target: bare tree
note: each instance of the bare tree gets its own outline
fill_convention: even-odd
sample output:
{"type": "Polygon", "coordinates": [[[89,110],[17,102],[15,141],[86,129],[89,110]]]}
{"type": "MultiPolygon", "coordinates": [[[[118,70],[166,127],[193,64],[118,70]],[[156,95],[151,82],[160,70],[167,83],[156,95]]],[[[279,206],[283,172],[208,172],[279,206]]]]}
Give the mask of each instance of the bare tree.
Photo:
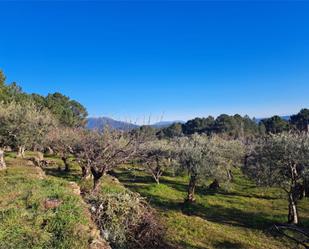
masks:
{"type": "Polygon", "coordinates": [[[61,158],[64,164],[64,169],[67,173],[70,170],[69,165],[69,160],[68,162],[69,157],[75,152],[73,150],[77,142],[83,142],[78,139],[80,131],[76,128],[77,129],[66,127],[57,127],[53,129],[48,133],[47,134],[45,140],[45,145],[50,148],[51,148],[53,152],[61,158]]]}
{"type": "Polygon", "coordinates": [[[299,221],[297,206],[298,201],[303,197],[306,182],[309,172],[309,133],[299,133],[295,134],[287,133],[282,133],[284,134],[271,135],[257,142],[248,156],[247,155],[244,171],[248,176],[256,181],[258,185],[269,186],[278,186],[286,192],[289,205],[288,206],[288,222],[291,223],[297,224],[299,221]]]}
{"type": "Polygon", "coordinates": [[[171,143],[173,142],[166,140],[163,139],[161,140],[156,139],[142,144],[139,154],[139,157],[141,161],[146,168],[152,176],[158,185],[160,182],[160,178],[164,172],[167,167],[171,166],[172,162],[173,145],[171,143]]]}
{"type": "Polygon", "coordinates": [[[139,146],[141,142],[137,134],[128,133],[112,130],[105,128],[103,133],[96,132],[90,131],[85,131],[82,139],[83,141],[78,146],[76,150],[76,156],[79,161],[83,163],[83,165],[90,168],[91,173],[93,177],[93,191],[97,192],[99,189],[101,178],[110,171],[115,168],[133,158],[136,154],[139,146]]]}

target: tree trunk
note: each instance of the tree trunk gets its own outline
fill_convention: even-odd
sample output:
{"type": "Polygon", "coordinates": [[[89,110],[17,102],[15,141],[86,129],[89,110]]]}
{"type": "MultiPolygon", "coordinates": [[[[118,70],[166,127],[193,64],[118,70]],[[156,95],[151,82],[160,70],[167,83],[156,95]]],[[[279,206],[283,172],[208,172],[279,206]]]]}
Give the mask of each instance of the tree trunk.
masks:
{"type": "Polygon", "coordinates": [[[25,147],[23,146],[19,146],[18,149],[17,157],[20,158],[24,158],[25,154],[25,147]]]}
{"type": "Polygon", "coordinates": [[[154,178],[157,184],[159,185],[160,183],[159,176],[155,176],[154,174],[154,178]]]}
{"type": "Polygon", "coordinates": [[[4,151],[0,149],[0,170],[1,170],[6,168],[6,164],[4,158],[4,151]]]}
{"type": "Polygon", "coordinates": [[[82,178],[84,179],[88,179],[90,176],[89,168],[87,167],[82,166],[81,168],[82,170],[82,178]]]}
{"type": "Polygon", "coordinates": [[[192,174],[190,178],[188,189],[188,195],[186,201],[187,202],[191,203],[195,201],[195,197],[194,197],[196,185],[197,178],[196,180],[196,175],[192,174]]]}
{"type": "Polygon", "coordinates": [[[96,193],[94,194],[98,193],[99,189],[100,189],[101,177],[103,176],[103,172],[99,172],[97,171],[93,168],[91,168],[91,172],[93,176],[93,193],[96,193]]]}
{"type": "Polygon", "coordinates": [[[289,196],[289,209],[288,218],[288,222],[294,224],[298,224],[298,216],[297,203],[293,195],[293,193],[290,193],[289,196]]]}
{"type": "Polygon", "coordinates": [[[150,165],[152,175],[154,179],[157,184],[160,184],[160,180],[161,174],[162,176],[160,164],[158,159],[156,159],[156,166],[153,170],[150,165]]]}
{"type": "Polygon", "coordinates": [[[51,147],[47,147],[46,149],[45,147],[45,153],[49,155],[54,155],[54,152],[51,147]]]}
{"type": "Polygon", "coordinates": [[[66,157],[62,157],[62,160],[64,164],[65,169],[64,167],[64,171],[66,172],[69,172],[70,170],[69,163],[68,162],[68,158],[66,157]]]}
{"type": "Polygon", "coordinates": [[[160,172],[156,171],[157,169],[151,172],[151,173],[154,179],[157,184],[160,184],[160,180],[161,172],[159,171],[160,172]]]}
{"type": "Polygon", "coordinates": [[[211,190],[216,191],[220,188],[220,185],[218,180],[216,178],[209,186],[208,188],[211,190]]]}
{"type": "Polygon", "coordinates": [[[229,170],[231,169],[227,170],[227,176],[229,181],[232,182],[233,180],[233,175],[231,170],[229,170]]]}
{"type": "Polygon", "coordinates": [[[303,187],[304,191],[303,196],[305,197],[309,197],[309,183],[308,179],[305,179],[304,182],[304,186],[303,187]]]}

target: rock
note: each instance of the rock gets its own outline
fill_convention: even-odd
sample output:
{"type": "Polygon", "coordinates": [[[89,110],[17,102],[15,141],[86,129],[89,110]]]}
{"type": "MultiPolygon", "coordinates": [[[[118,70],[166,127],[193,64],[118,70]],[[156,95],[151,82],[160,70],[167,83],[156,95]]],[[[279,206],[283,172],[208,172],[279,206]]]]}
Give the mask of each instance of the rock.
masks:
{"type": "Polygon", "coordinates": [[[3,150],[7,152],[11,152],[14,150],[9,146],[5,146],[4,145],[3,150]]]}
{"type": "Polygon", "coordinates": [[[97,228],[96,226],[91,226],[90,229],[91,229],[90,232],[91,241],[89,247],[89,249],[111,249],[111,248],[107,242],[101,237],[100,232],[97,228]]]}
{"type": "Polygon", "coordinates": [[[7,168],[6,167],[6,164],[4,160],[4,151],[0,149],[0,170],[3,169],[7,168]]]}
{"type": "Polygon", "coordinates": [[[44,159],[44,154],[43,153],[38,151],[37,153],[37,157],[39,161],[43,161],[44,159]]]}
{"type": "Polygon", "coordinates": [[[39,167],[36,167],[37,177],[39,179],[44,179],[46,176],[45,172],[39,167]]]}
{"type": "Polygon", "coordinates": [[[54,198],[49,198],[44,201],[44,205],[45,209],[53,209],[58,207],[62,202],[61,200],[54,198]]]}
{"type": "Polygon", "coordinates": [[[72,190],[74,194],[79,195],[81,194],[81,191],[79,185],[74,182],[69,182],[69,185],[72,190]]]}
{"type": "Polygon", "coordinates": [[[95,240],[100,238],[100,233],[98,229],[93,228],[92,230],[91,228],[90,235],[93,240],[95,240]]]}
{"type": "Polygon", "coordinates": [[[46,147],[48,148],[45,148],[44,152],[48,155],[54,155],[54,152],[51,147],[46,147]]]}
{"type": "MultiPolygon", "coordinates": [[[[40,162],[39,158],[35,157],[31,157],[28,159],[31,163],[32,162],[33,165],[37,167],[40,167],[41,166],[41,162],[40,162]]],[[[30,165],[26,164],[29,166],[32,166],[30,165]]]]}
{"type": "Polygon", "coordinates": [[[29,159],[28,161],[27,159],[26,166],[32,167],[36,166],[35,165],[33,161],[29,159]]]}
{"type": "Polygon", "coordinates": [[[95,239],[97,240],[93,240],[90,245],[89,248],[90,249],[111,249],[111,248],[106,241],[105,241],[101,239],[95,239]]]}
{"type": "Polygon", "coordinates": [[[116,177],[112,177],[112,181],[116,183],[120,183],[118,179],[116,177]]]}

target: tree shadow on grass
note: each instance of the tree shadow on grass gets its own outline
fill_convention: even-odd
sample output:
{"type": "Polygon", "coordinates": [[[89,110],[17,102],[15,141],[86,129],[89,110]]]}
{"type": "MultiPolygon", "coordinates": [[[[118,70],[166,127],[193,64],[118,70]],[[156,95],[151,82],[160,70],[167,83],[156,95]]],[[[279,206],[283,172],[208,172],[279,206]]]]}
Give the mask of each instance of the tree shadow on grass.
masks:
{"type": "MultiPolygon", "coordinates": [[[[262,230],[267,228],[273,224],[274,220],[268,218],[266,214],[261,212],[254,212],[246,211],[234,208],[230,208],[217,205],[207,206],[200,204],[201,203],[184,204],[182,200],[172,200],[167,197],[161,196],[155,196],[151,194],[147,191],[148,185],[139,186],[130,184],[130,182],[124,181],[123,183],[133,191],[139,192],[142,196],[146,197],[151,205],[162,210],[170,210],[181,211],[187,215],[200,217],[206,220],[212,221],[218,223],[262,230]]],[[[166,179],[162,179],[161,183],[181,192],[186,192],[187,186],[183,183],[179,183],[175,181],[171,181],[166,179]]],[[[201,193],[209,195],[216,194],[216,192],[210,191],[206,191],[202,188],[197,188],[197,194],[201,194],[201,193]]],[[[114,175],[122,181],[125,180],[121,172],[114,175]]],[[[135,183],[145,183],[145,178],[141,181],[135,181],[135,183]]],[[[129,172],[129,175],[133,174],[133,172],[129,172]]],[[[282,217],[278,217],[279,221],[282,217]]],[[[226,194],[223,191],[222,194],[226,194]]]]}
{"type": "MultiPolygon", "coordinates": [[[[212,245],[214,248],[219,249],[242,249],[244,248],[243,245],[237,242],[224,241],[222,242],[217,242],[212,245]]],[[[179,245],[174,245],[163,249],[207,249],[208,247],[193,245],[185,241],[182,241],[177,244],[179,245]]]]}
{"type": "Polygon", "coordinates": [[[183,241],[179,243],[180,244],[173,249],[208,249],[205,247],[193,245],[189,243],[183,241]]]}
{"type": "Polygon", "coordinates": [[[136,175],[134,171],[131,171],[128,170],[124,171],[120,171],[122,172],[116,171],[111,171],[110,174],[111,175],[115,177],[119,180],[124,184],[126,185],[127,183],[129,186],[130,182],[131,184],[142,183],[148,184],[154,182],[153,178],[151,176],[147,175],[136,175]]]}
{"type": "Polygon", "coordinates": [[[45,167],[41,169],[43,169],[46,175],[58,177],[64,179],[68,181],[72,181],[76,182],[80,181],[81,177],[80,172],[77,170],[75,170],[73,169],[67,172],[58,168],[54,167],[45,167]]]}
{"type": "Polygon", "coordinates": [[[219,205],[205,206],[198,203],[193,203],[191,204],[184,204],[182,210],[184,214],[201,217],[206,220],[222,224],[235,226],[253,229],[261,230],[265,230],[274,224],[277,220],[281,220],[283,216],[279,215],[276,217],[272,216],[270,219],[266,214],[262,212],[253,212],[232,208],[224,207],[219,205]]]}
{"type": "MultiPolygon", "coordinates": [[[[130,178],[134,177],[134,171],[127,172],[119,171],[113,174],[116,177],[127,187],[133,191],[138,192],[143,196],[146,197],[150,204],[155,207],[162,210],[167,210],[182,211],[184,214],[192,216],[197,216],[206,220],[222,224],[254,229],[265,231],[275,223],[284,221],[287,218],[283,215],[270,215],[264,212],[250,212],[250,210],[246,210],[235,208],[231,208],[218,205],[205,205],[198,203],[184,204],[182,199],[171,199],[168,197],[152,195],[147,189],[153,181],[151,176],[135,176],[134,182],[130,181],[130,178]]],[[[213,191],[201,187],[196,188],[196,194],[201,195],[212,195],[219,194],[228,196],[232,198],[235,197],[255,198],[260,199],[273,200],[278,199],[278,197],[266,196],[261,196],[255,193],[249,194],[227,192],[223,190],[213,191]]],[[[187,193],[187,186],[185,183],[174,180],[167,179],[163,177],[161,183],[182,193],[187,193]]],[[[309,219],[302,219],[303,224],[309,224],[309,219]]]]}
{"type": "MultiPolygon", "coordinates": [[[[139,187],[140,185],[135,189],[135,184],[147,184],[148,186],[149,184],[155,183],[155,182],[151,176],[146,174],[145,175],[135,175],[135,172],[126,170],[126,171],[113,171],[110,174],[120,180],[125,186],[131,189],[135,189],[136,190],[137,188],[141,188],[139,187]]],[[[171,188],[173,188],[174,190],[179,191],[179,192],[186,193],[188,188],[188,184],[183,182],[180,182],[176,180],[167,179],[163,177],[160,179],[160,184],[163,184],[171,188]]],[[[201,195],[205,194],[205,188],[198,186],[196,188],[196,194],[201,195]]]]}
{"type": "Polygon", "coordinates": [[[215,248],[222,249],[240,249],[244,248],[242,244],[236,242],[224,241],[222,242],[217,242],[214,246],[215,248]]]}
{"type": "MultiPolygon", "coordinates": [[[[230,196],[250,198],[262,199],[269,200],[275,200],[280,199],[280,197],[268,196],[261,195],[253,193],[249,194],[238,193],[234,192],[230,192],[222,190],[219,190],[213,193],[216,193],[221,194],[226,196],[230,196]]],[[[205,195],[210,194],[208,189],[207,191],[206,189],[205,194],[207,194],[205,195]]]]}
{"type": "MultiPolygon", "coordinates": [[[[135,175],[135,171],[119,171],[115,172],[112,172],[112,175],[116,177],[126,186],[130,188],[134,188],[133,184],[145,184],[154,183],[153,178],[149,175],[135,175]]],[[[233,196],[238,197],[253,198],[269,200],[276,200],[281,198],[279,196],[275,197],[271,196],[263,196],[255,193],[247,194],[243,193],[229,192],[222,189],[216,190],[218,191],[211,190],[204,186],[197,186],[195,191],[197,195],[211,195],[220,194],[233,197],[233,196]]],[[[180,182],[176,180],[166,179],[165,177],[161,177],[160,183],[165,185],[175,190],[183,193],[187,192],[188,185],[184,182],[180,182]]]]}

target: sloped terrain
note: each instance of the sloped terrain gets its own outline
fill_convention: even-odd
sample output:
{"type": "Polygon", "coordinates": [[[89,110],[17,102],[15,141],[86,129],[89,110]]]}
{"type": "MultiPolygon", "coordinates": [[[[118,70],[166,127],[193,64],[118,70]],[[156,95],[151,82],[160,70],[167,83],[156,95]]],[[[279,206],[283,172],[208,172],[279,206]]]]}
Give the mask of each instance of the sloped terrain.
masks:
{"type": "Polygon", "coordinates": [[[46,176],[40,168],[29,165],[29,161],[20,159],[15,159],[13,156],[6,158],[8,166],[7,170],[0,171],[0,249],[49,248],[66,248],[79,249],[95,248],[95,241],[97,237],[96,229],[91,221],[87,206],[80,196],[68,181],[56,177],[46,176]]]}

